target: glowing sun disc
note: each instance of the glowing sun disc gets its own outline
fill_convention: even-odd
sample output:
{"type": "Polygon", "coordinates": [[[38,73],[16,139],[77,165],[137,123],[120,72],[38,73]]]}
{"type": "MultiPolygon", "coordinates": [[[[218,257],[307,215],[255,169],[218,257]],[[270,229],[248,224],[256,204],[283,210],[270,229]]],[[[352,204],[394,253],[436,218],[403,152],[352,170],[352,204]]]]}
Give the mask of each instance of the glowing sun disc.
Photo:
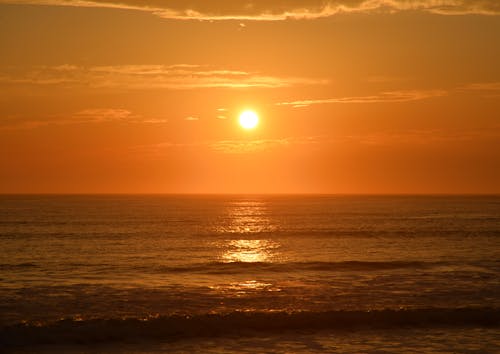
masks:
{"type": "Polygon", "coordinates": [[[241,126],[245,129],[252,129],[256,127],[259,121],[259,117],[258,116],[255,112],[248,110],[243,112],[242,112],[239,117],[239,122],[241,126]]]}

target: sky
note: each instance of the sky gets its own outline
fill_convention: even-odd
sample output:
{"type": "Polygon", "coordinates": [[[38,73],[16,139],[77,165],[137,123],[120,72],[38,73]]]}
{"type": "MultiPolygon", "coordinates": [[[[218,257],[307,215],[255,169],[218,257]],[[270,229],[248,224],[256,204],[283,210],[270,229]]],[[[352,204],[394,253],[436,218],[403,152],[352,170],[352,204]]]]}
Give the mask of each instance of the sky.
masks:
{"type": "Polygon", "coordinates": [[[445,194],[500,193],[500,2],[496,0],[296,0],[216,1],[112,0],[0,0],[0,193],[234,193],[445,194]],[[237,118],[246,109],[258,113],[260,123],[253,129],[242,129],[237,118]]]}

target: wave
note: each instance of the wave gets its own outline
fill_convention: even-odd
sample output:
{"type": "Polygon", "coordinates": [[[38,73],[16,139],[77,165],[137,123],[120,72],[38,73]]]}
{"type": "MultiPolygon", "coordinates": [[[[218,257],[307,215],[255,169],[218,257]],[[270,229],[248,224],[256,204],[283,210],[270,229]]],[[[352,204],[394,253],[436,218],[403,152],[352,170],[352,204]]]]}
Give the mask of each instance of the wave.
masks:
{"type": "Polygon", "coordinates": [[[12,270],[20,268],[35,268],[39,267],[37,264],[29,262],[23,262],[25,263],[7,264],[9,263],[1,264],[0,265],[0,270],[12,270]]]}
{"type": "MultiPolygon", "coordinates": [[[[500,265],[498,261],[492,260],[486,263],[482,262],[481,264],[444,262],[404,261],[349,261],[327,262],[318,261],[306,262],[242,262],[238,261],[232,262],[208,262],[180,265],[176,266],[162,265],[134,265],[132,270],[137,270],[149,273],[192,273],[215,274],[236,274],[250,272],[269,272],[276,273],[305,271],[328,272],[363,271],[397,270],[399,269],[422,270],[434,269],[472,270],[482,272],[489,272],[492,268],[497,269],[500,265]]],[[[36,268],[43,268],[43,266],[35,263],[27,262],[14,264],[0,264],[0,270],[22,270],[36,268]]],[[[97,269],[110,269],[116,266],[111,263],[80,263],[67,263],[65,267],[93,267],[97,269]]]]}
{"type": "Polygon", "coordinates": [[[182,273],[197,272],[212,274],[230,274],[250,271],[279,272],[302,271],[369,271],[401,269],[425,269],[442,266],[450,265],[450,263],[444,262],[397,261],[354,261],[322,262],[317,261],[315,262],[288,262],[284,263],[276,262],[229,262],[225,263],[221,262],[199,263],[189,265],[177,266],[160,266],[155,270],[162,272],[182,273]]]}
{"type": "MultiPolygon", "coordinates": [[[[386,238],[402,238],[455,237],[473,236],[486,237],[499,237],[499,230],[497,226],[485,227],[478,227],[467,229],[462,226],[450,226],[446,227],[441,224],[437,226],[434,223],[428,226],[420,224],[416,218],[415,223],[410,229],[407,223],[400,222],[393,226],[386,226],[378,228],[362,229],[346,227],[325,226],[324,228],[317,228],[313,225],[309,224],[304,228],[295,228],[271,230],[266,229],[265,225],[259,230],[239,232],[219,230],[220,231],[199,231],[196,236],[208,238],[213,237],[217,238],[222,237],[226,238],[229,237],[234,238],[238,237],[245,238],[251,237],[263,239],[279,237],[280,238],[301,238],[305,237],[312,238],[367,238],[371,239],[386,238]]],[[[490,220],[482,221],[483,223],[490,220]]]]}
{"type": "Polygon", "coordinates": [[[495,327],[500,326],[500,308],[428,308],[424,309],[411,309],[364,311],[288,312],[234,312],[226,314],[182,315],[161,316],[148,318],[96,319],[80,320],[66,319],[46,324],[34,323],[25,323],[8,326],[0,329],[0,342],[9,347],[25,346],[45,344],[57,344],[111,342],[123,340],[159,340],[212,336],[239,335],[255,332],[275,332],[299,330],[304,331],[327,330],[350,331],[354,330],[426,327],[461,327],[466,326],[495,327]]]}

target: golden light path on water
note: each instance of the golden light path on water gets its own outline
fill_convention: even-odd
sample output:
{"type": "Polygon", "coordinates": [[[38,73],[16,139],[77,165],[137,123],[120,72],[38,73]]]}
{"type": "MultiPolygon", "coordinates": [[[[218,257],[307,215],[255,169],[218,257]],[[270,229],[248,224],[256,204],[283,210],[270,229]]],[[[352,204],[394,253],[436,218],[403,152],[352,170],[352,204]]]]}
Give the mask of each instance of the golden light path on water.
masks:
{"type": "Polygon", "coordinates": [[[223,262],[227,263],[232,262],[267,262],[272,261],[278,257],[276,249],[280,247],[279,243],[269,240],[247,240],[241,239],[239,240],[230,240],[227,245],[227,250],[223,253],[222,258],[223,262]]]}
{"type": "MultiPolygon", "coordinates": [[[[269,235],[278,228],[268,216],[267,203],[259,200],[246,200],[233,202],[228,205],[225,222],[217,226],[217,232],[234,236],[222,242],[218,242],[217,247],[221,250],[219,261],[223,263],[271,263],[283,261],[279,248],[282,247],[280,243],[267,237],[262,237],[262,235],[269,235]]],[[[251,291],[261,290],[272,291],[280,291],[281,289],[275,288],[272,283],[263,282],[252,278],[244,281],[232,282],[223,286],[217,286],[216,289],[224,291],[235,291],[240,297],[251,291]]]]}

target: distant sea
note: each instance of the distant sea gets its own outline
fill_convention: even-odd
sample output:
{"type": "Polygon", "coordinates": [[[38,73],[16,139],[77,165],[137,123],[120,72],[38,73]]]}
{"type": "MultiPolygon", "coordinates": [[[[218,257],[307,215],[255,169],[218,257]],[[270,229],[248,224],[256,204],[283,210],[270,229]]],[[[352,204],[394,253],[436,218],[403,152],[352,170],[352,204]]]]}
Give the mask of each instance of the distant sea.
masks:
{"type": "Polygon", "coordinates": [[[394,353],[500,353],[500,196],[183,196],[161,195],[2,195],[0,199],[0,352],[52,352],[85,353],[89,352],[168,353],[195,352],[211,353],[359,353],[363,352],[394,353]]]}

